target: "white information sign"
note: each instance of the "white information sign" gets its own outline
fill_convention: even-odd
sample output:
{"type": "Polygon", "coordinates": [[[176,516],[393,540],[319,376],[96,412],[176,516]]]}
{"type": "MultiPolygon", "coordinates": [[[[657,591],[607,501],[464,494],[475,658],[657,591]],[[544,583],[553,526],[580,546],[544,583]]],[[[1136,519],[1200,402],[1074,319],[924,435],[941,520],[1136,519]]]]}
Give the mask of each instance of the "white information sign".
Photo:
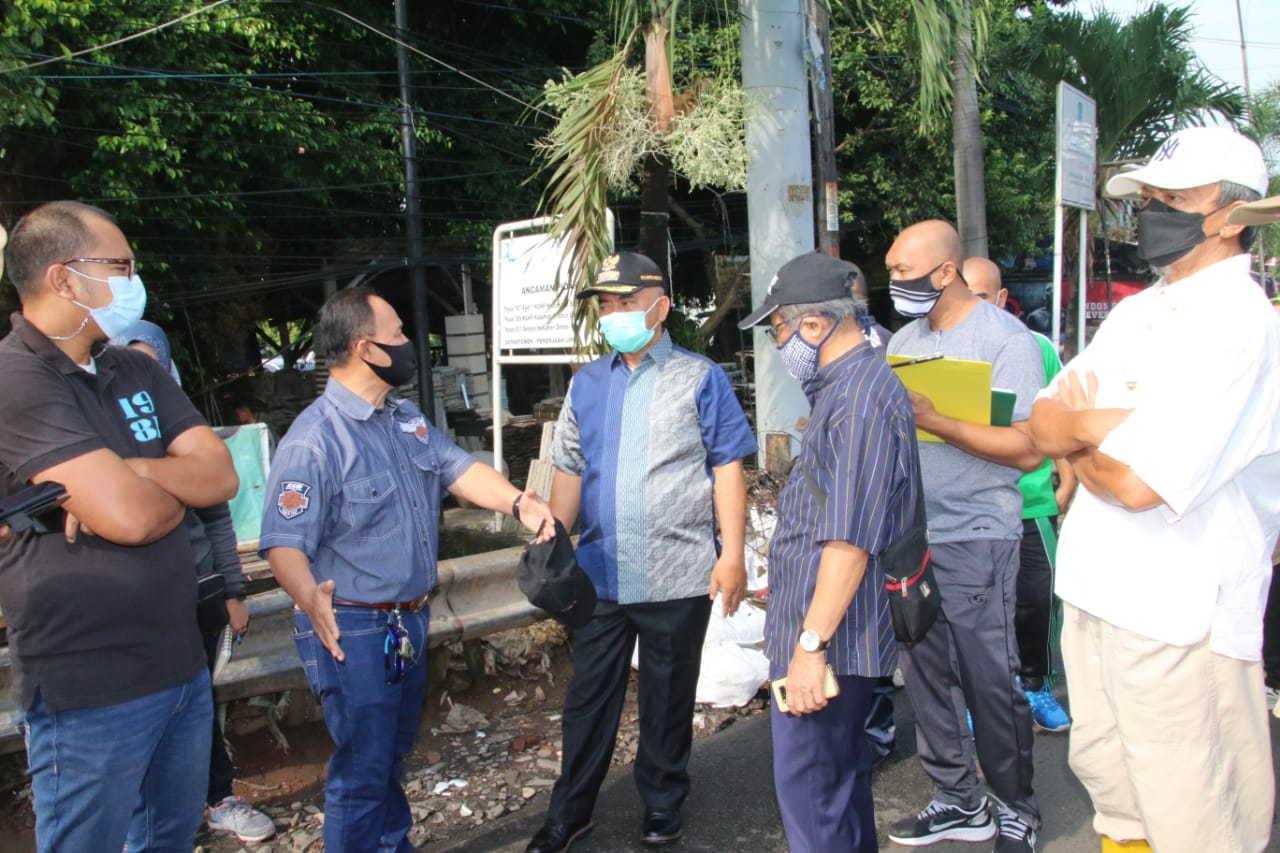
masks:
{"type": "MultiPolygon", "coordinates": [[[[556,278],[562,252],[561,243],[551,241],[543,230],[520,234],[508,229],[519,222],[499,227],[495,232],[494,243],[496,304],[500,310],[495,323],[499,327],[498,344],[503,350],[528,349],[571,349],[574,345],[571,306],[557,313],[556,278]]],[[[562,269],[562,279],[568,276],[562,269]]]]}
{"type": "MultiPolygon", "coordinates": [[[[502,224],[495,229],[493,239],[493,283],[492,304],[494,336],[492,350],[492,378],[494,422],[493,444],[495,465],[501,469],[503,462],[502,408],[502,365],[550,365],[579,363],[589,360],[589,355],[576,351],[572,321],[572,304],[559,311],[555,283],[564,247],[548,238],[546,233],[552,221],[548,216],[534,219],[502,224]]],[[[615,220],[611,211],[606,211],[607,228],[612,241],[615,220]]],[[[495,523],[501,528],[503,514],[497,513],[495,523]]]]}
{"type": "Polygon", "coordinates": [[[1057,93],[1057,158],[1056,185],[1057,203],[1092,211],[1095,207],[1096,189],[1096,106],[1093,99],[1060,80],[1057,93]]]}

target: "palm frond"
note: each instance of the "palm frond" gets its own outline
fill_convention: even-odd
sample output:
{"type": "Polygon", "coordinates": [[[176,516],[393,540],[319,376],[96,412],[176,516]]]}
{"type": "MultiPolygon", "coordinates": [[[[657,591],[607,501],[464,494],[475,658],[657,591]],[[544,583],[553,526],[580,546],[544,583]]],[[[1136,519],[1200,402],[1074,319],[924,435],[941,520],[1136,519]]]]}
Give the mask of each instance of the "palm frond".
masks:
{"type": "MultiPolygon", "coordinates": [[[[548,236],[564,245],[563,279],[557,271],[557,309],[574,309],[575,337],[580,347],[595,348],[599,338],[585,331],[594,327],[591,300],[575,300],[575,296],[611,249],[606,216],[609,183],[605,152],[609,148],[625,78],[626,57],[631,45],[629,40],[621,50],[601,63],[547,89],[564,109],[552,131],[535,146],[551,175],[540,206],[546,214],[555,217],[548,236]]],[[[554,108],[545,93],[539,104],[554,108]]]]}
{"type": "MultiPolygon", "coordinates": [[[[992,13],[992,0],[910,0],[911,21],[917,46],[919,67],[918,130],[921,135],[933,135],[945,130],[950,121],[952,100],[954,95],[955,62],[968,61],[975,80],[979,79],[979,73],[988,38],[992,13]],[[967,32],[972,41],[972,55],[963,57],[959,48],[961,34],[967,32]]],[[[840,4],[846,11],[855,11],[866,18],[865,24],[877,38],[885,38],[883,24],[873,0],[846,0],[840,4]]]]}
{"type": "Polygon", "coordinates": [[[1244,105],[1238,89],[1213,76],[1200,63],[1191,46],[1193,34],[1188,10],[1154,5],[1125,22],[1105,11],[1090,20],[1075,12],[1047,15],[1041,22],[1040,43],[1058,46],[1042,50],[1029,65],[1032,72],[1050,85],[1061,79],[1089,94],[1097,103],[1099,161],[1150,155],[1162,139],[1181,126],[1204,123],[1214,113],[1237,125],[1243,120],[1244,105]]]}

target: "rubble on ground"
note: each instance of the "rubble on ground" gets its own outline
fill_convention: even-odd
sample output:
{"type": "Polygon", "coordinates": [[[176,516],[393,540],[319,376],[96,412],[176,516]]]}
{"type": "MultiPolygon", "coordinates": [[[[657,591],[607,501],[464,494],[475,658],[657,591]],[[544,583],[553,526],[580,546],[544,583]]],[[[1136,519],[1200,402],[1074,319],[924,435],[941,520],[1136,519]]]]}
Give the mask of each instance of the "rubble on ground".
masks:
{"type": "MultiPolygon", "coordinates": [[[[433,693],[427,700],[449,709],[433,723],[424,722],[417,748],[406,761],[405,787],[414,819],[409,841],[421,848],[527,808],[545,808],[545,796],[559,775],[561,752],[560,705],[563,684],[558,691],[551,656],[566,657],[563,628],[547,621],[531,627],[485,638],[482,673],[466,696],[491,695],[486,711],[449,694],[433,693]]],[[[310,797],[285,801],[265,801],[247,796],[276,822],[277,836],[257,844],[246,844],[225,833],[201,833],[197,850],[209,853],[318,853],[323,847],[323,794],[319,791],[310,797]]],[[[763,692],[738,709],[698,705],[693,721],[695,739],[714,735],[730,727],[736,719],[767,711],[767,699],[763,692]]],[[[613,757],[614,765],[629,765],[634,761],[638,740],[635,682],[632,678],[613,757]]]]}

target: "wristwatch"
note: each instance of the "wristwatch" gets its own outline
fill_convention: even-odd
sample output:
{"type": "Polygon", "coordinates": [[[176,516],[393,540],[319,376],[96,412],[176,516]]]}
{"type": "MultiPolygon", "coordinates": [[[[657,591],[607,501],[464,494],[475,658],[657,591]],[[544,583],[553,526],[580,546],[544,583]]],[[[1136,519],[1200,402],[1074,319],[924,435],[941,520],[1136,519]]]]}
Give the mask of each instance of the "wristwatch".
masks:
{"type": "Polygon", "coordinates": [[[811,629],[802,629],[799,635],[798,642],[802,649],[807,652],[818,652],[826,650],[829,645],[829,641],[823,641],[818,633],[811,629]]]}

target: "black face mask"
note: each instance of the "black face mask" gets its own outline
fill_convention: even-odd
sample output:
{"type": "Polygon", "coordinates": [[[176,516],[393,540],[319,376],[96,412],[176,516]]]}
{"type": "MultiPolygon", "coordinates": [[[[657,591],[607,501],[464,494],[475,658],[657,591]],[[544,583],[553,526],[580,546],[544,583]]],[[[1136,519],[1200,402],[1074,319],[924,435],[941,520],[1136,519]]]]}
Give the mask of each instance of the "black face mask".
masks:
{"type": "Polygon", "coordinates": [[[371,340],[370,343],[378,347],[391,358],[390,365],[378,365],[361,358],[365,363],[378,378],[395,388],[405,384],[411,380],[416,374],[416,356],[412,341],[397,345],[376,342],[371,340]]]}
{"type": "MultiPolygon", "coordinates": [[[[1207,214],[1177,210],[1158,200],[1152,199],[1138,212],[1138,232],[1137,255],[1152,266],[1158,268],[1167,266],[1181,259],[1206,239],[1203,227],[1207,214]]],[[[1213,210],[1209,215],[1223,208],[1213,210]]]]}
{"type": "Polygon", "coordinates": [[[942,291],[933,289],[932,276],[943,265],[941,263],[924,275],[910,279],[889,280],[889,288],[894,310],[902,316],[910,318],[922,317],[929,314],[941,295],[942,291]]]}

